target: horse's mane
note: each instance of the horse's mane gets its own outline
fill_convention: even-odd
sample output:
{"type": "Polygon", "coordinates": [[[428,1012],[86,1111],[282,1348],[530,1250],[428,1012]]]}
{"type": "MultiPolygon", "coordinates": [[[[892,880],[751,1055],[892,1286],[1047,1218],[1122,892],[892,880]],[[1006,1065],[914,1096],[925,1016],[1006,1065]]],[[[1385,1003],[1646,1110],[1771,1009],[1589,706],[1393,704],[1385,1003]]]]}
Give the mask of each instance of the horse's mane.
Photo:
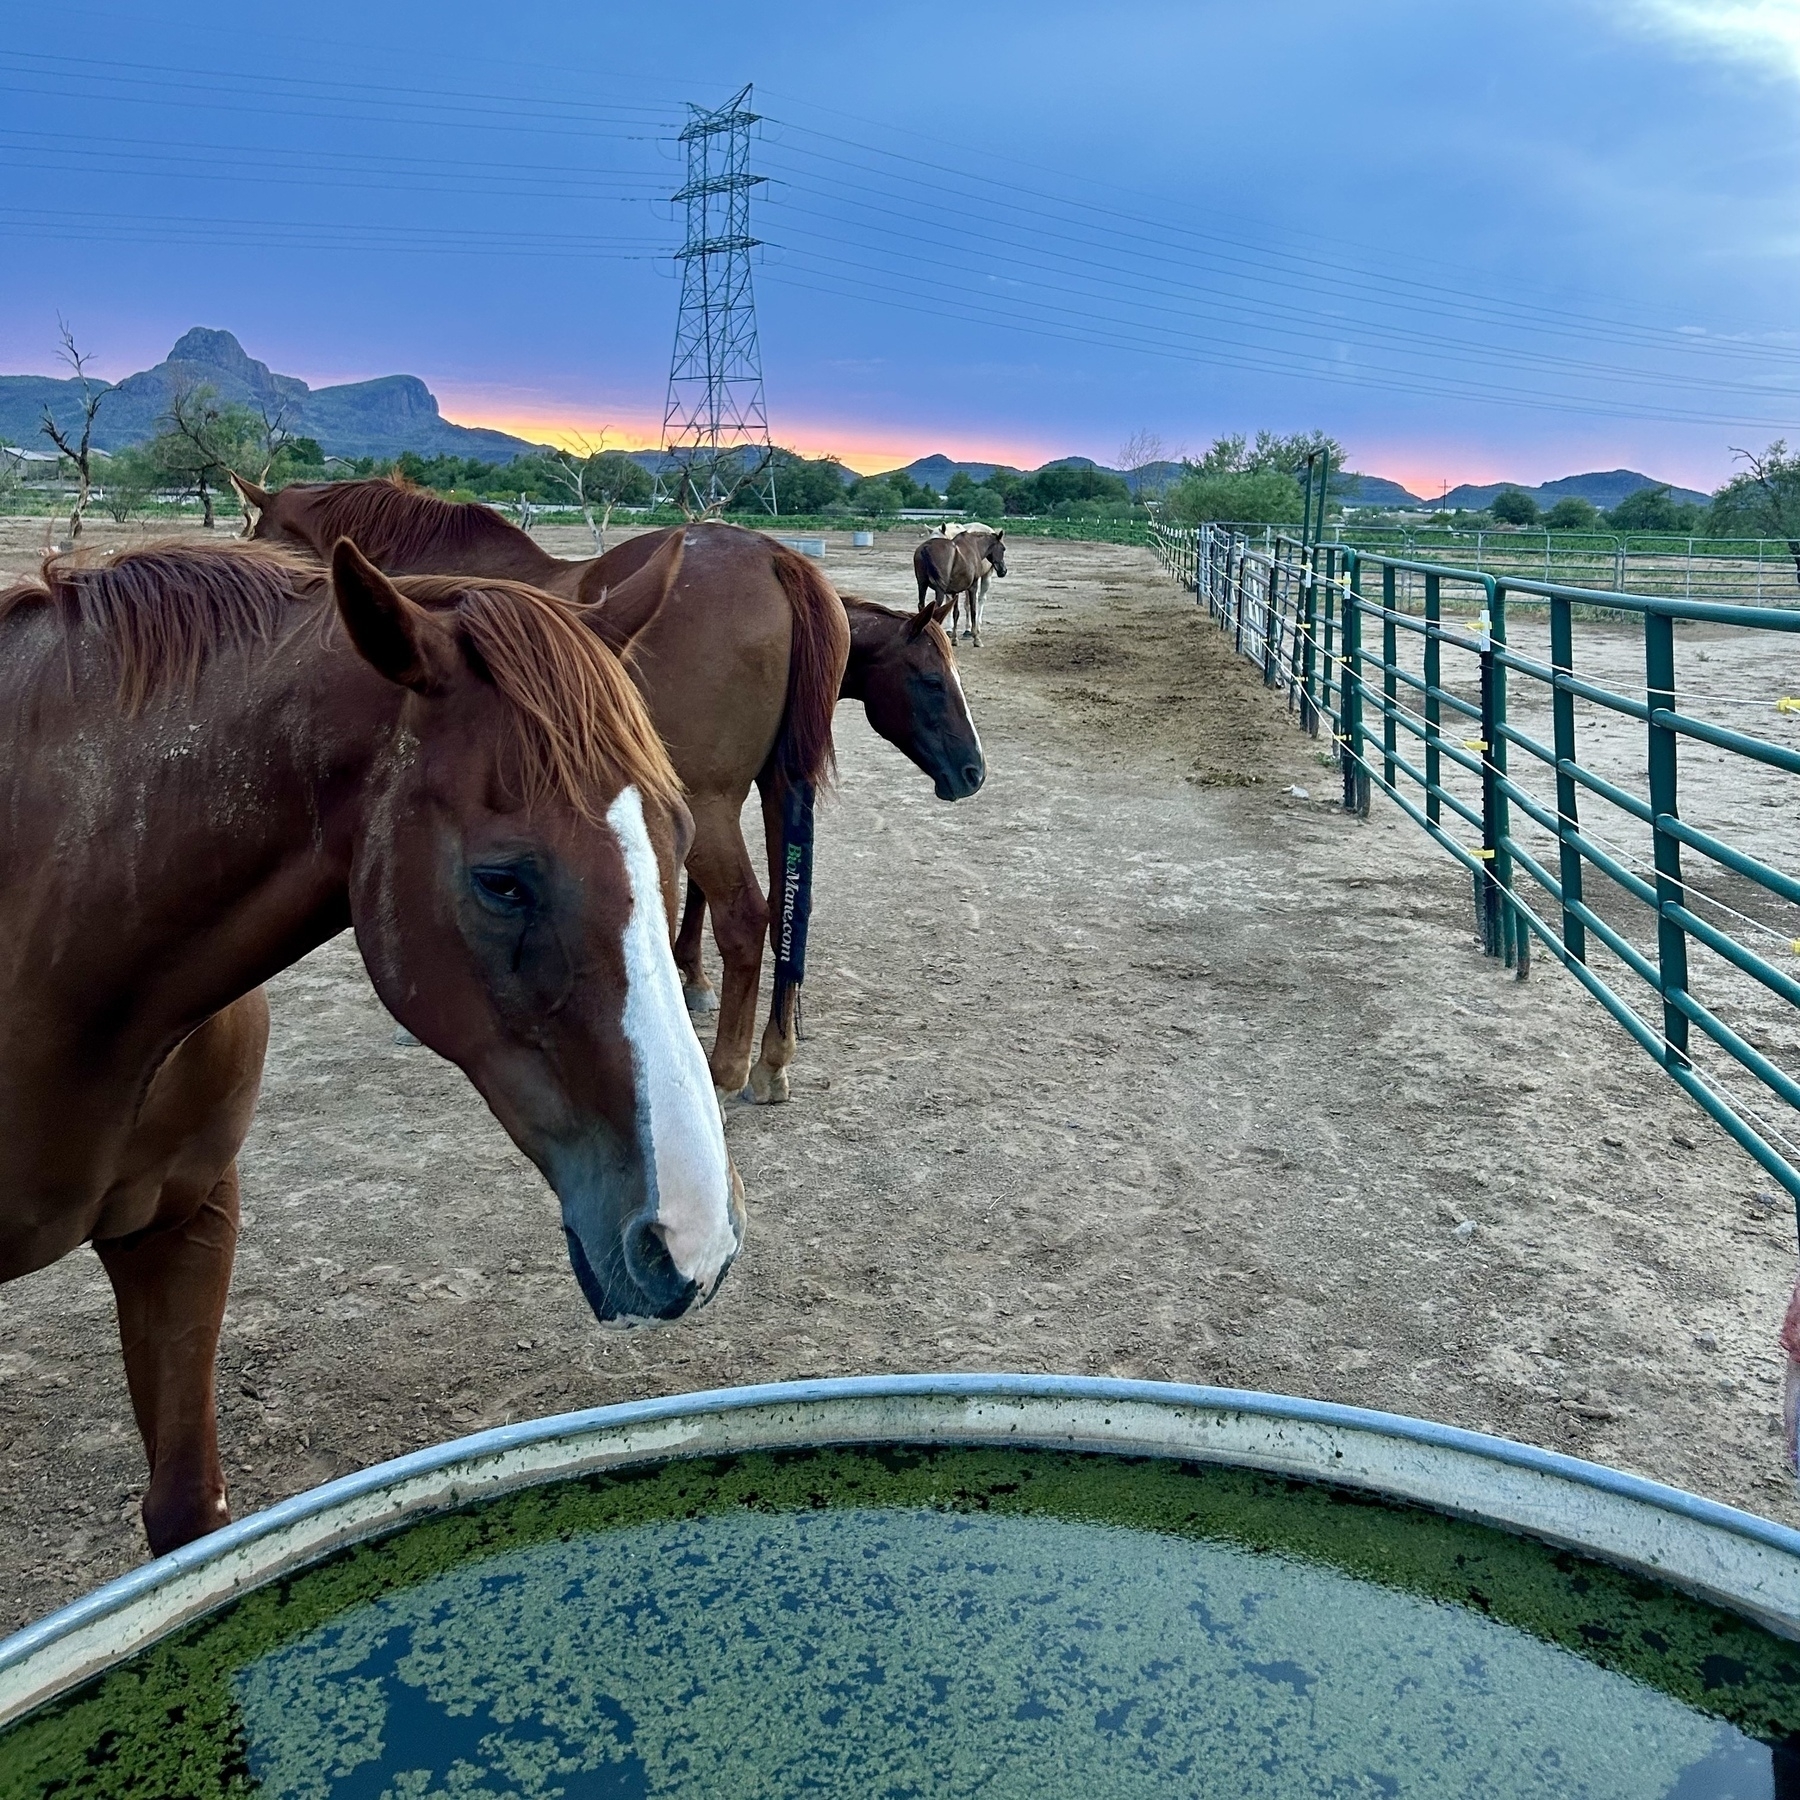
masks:
{"type": "MultiPolygon", "coordinates": [[[[881,603],[844,594],[841,599],[845,609],[858,609],[910,625],[917,617],[916,611],[894,608],[881,603]]],[[[954,648],[937,619],[927,619],[922,633],[936,643],[950,661],[955,662],[954,648]]]]}
{"type": "Polygon", "coordinates": [[[780,733],[770,758],[784,781],[819,785],[832,779],[836,768],[832,724],[848,648],[847,617],[838,594],[804,557],[770,539],[773,570],[789,601],[792,623],[787,691],[780,733]]]}
{"type": "Polygon", "coordinates": [[[547,554],[527,535],[481,502],[451,502],[413,486],[397,475],[389,478],[307,484],[301,489],[312,511],[313,539],[323,555],[341,537],[350,537],[377,567],[390,568],[424,556],[465,554],[474,549],[498,549],[522,558],[520,574],[548,560],[547,554]]]}
{"type": "Polygon", "coordinates": [[[110,647],[118,676],[118,703],[129,716],[138,713],[158,691],[177,684],[192,688],[203,666],[221,651],[266,646],[276,637],[291,607],[322,595],[324,578],[317,567],[295,553],[273,546],[229,543],[204,545],[165,540],[106,559],[96,552],[73,551],[46,558],[38,579],[22,581],[0,596],[0,622],[22,605],[37,603],[54,607],[66,636],[89,632],[110,647]]]}
{"type": "MultiPolygon", "coordinates": [[[[639,787],[646,797],[668,803],[679,791],[679,781],[622,664],[570,605],[520,583],[483,577],[417,576],[395,582],[420,607],[450,616],[469,665],[503,697],[514,726],[513,757],[520,796],[528,808],[549,796],[560,797],[587,819],[601,816],[593,792],[610,774],[639,787]]],[[[89,632],[111,647],[118,673],[118,704],[131,715],[168,687],[195,684],[201,670],[222,651],[264,649],[278,639],[292,609],[303,606],[329,632],[337,614],[318,607],[329,591],[323,573],[311,562],[277,546],[239,542],[211,545],[164,541],[104,559],[76,552],[46,559],[40,578],[0,592],[0,620],[29,603],[53,607],[67,636],[89,632]]]]}

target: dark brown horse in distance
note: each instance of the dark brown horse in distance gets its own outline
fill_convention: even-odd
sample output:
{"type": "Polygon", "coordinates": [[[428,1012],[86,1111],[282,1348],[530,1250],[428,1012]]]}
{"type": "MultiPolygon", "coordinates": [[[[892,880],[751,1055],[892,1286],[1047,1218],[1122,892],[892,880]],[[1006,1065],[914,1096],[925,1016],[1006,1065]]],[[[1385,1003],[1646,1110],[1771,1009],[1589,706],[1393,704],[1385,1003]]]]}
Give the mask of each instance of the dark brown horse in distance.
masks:
{"type": "Polygon", "coordinates": [[[754,1070],[751,1062],[768,908],[739,825],[740,814],[753,781],[762,799],[772,895],[783,888],[783,815],[796,793],[811,794],[831,773],[831,718],[849,657],[851,632],[836,592],[806,560],[764,536],[733,525],[707,524],[639,535],[594,560],[563,562],[483,505],[450,502],[390,481],[296,484],[271,494],[239,481],[240,495],[257,513],[254,535],[318,552],[344,534],[388,572],[506,573],[591,605],[676,542],[686,542],[681,571],[668,603],[632,645],[631,668],[687,794],[696,829],[686,868],[710,905],[725,978],[710,1069],[721,1096],[783,1101],[796,1044],[792,995],[779,986],[754,1070]]]}
{"type": "Polygon", "coordinates": [[[102,564],[64,558],[0,596],[0,1280],[23,1276],[92,1241],[113,1284],[132,1401],[152,1471],[142,1510],[152,1549],[163,1553],[229,1517],[216,1437],[213,1367],[238,1228],[237,1157],[256,1103],[269,1023],[261,983],[349,925],[383,1003],[423,1041],[460,1066],[558,1195],[573,1270],[598,1316],[675,1316],[715,1289],[741,1242],[741,1195],[669,949],[669,927],[691,825],[671,766],[618,656],[656,617],[680,566],[676,542],[592,613],[492,577],[391,581],[341,543],[329,575],[267,546],[154,546],[102,564]]]}
{"type": "Polygon", "coordinates": [[[923,540],[915,549],[913,561],[920,610],[924,608],[928,591],[940,605],[948,601],[954,642],[961,605],[966,602],[971,643],[980,648],[981,603],[990,576],[1006,576],[1004,532],[976,525],[951,536],[942,531],[923,540]]]}

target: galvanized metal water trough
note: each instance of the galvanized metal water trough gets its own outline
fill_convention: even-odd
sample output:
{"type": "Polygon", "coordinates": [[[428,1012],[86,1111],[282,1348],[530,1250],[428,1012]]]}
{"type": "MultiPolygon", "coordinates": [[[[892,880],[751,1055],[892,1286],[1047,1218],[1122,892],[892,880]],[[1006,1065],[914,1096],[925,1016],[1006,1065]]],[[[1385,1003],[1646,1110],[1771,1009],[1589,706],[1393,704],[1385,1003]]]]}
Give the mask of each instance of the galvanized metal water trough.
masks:
{"type": "Polygon", "coordinates": [[[1426,1421],[1309,1400],[1229,1389],[1089,1378],[990,1374],[852,1378],[746,1387],[617,1405],[490,1430],[390,1461],[313,1489],[147,1564],[0,1643],[0,1727],[15,1720],[200,1615],[345,1546],[428,1516],[517,1489],[598,1471],[685,1457],[852,1444],[1014,1445],[1230,1465],[1359,1489],[1523,1534],[1647,1575],[1800,1641],[1800,1532],[1684,1492],[1559,1454],[1426,1421]]]}

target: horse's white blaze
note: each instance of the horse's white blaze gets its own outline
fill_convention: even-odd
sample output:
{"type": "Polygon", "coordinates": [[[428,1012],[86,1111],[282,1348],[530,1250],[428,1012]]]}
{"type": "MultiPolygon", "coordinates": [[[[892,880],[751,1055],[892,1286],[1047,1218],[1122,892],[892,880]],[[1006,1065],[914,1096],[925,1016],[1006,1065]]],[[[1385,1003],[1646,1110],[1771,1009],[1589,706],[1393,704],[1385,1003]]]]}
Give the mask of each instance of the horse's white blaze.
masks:
{"type": "Polygon", "coordinates": [[[730,1215],[731,1176],[720,1115],[710,1073],[691,1024],[670,944],[659,871],[636,788],[627,786],[610,806],[606,819],[621,845],[632,894],[632,910],[622,939],[627,977],[624,1024],[633,1059],[640,1144],[650,1177],[655,1218],[676,1269],[706,1292],[739,1248],[730,1215]]]}
{"type": "Polygon", "coordinates": [[[975,745],[977,756],[984,756],[978,731],[975,724],[972,711],[968,706],[958,671],[952,662],[949,671],[950,679],[963,703],[964,710],[969,722],[969,729],[975,745]]]}

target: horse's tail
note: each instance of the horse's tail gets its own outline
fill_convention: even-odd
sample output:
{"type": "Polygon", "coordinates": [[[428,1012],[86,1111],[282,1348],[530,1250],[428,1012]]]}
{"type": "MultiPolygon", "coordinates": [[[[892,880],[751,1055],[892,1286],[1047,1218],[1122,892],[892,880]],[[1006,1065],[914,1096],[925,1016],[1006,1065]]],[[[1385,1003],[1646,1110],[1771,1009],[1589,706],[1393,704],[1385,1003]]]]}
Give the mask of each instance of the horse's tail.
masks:
{"type": "Polygon", "coordinates": [[[788,598],[793,621],[786,697],[781,724],[769,762],[785,784],[825,785],[836,771],[832,721],[851,645],[846,610],[834,589],[807,560],[779,543],[771,544],[774,571],[788,598]]]}

